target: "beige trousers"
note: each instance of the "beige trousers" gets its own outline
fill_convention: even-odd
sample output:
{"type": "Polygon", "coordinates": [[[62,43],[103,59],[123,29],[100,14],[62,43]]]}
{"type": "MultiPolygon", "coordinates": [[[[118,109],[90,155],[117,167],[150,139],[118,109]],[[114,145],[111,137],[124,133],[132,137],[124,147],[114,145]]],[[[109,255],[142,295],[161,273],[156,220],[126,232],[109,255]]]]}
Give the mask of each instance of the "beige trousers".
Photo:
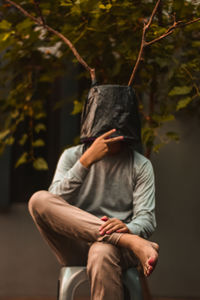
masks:
{"type": "Polygon", "coordinates": [[[39,231],[48,243],[61,264],[67,266],[87,266],[87,270],[91,285],[91,300],[123,300],[123,290],[121,276],[124,269],[137,264],[137,258],[127,249],[118,247],[117,243],[122,233],[114,233],[110,235],[99,236],[99,228],[103,221],[97,217],[68,203],[60,197],[52,194],[46,191],[39,191],[32,196],[29,202],[29,211],[39,231]]]}

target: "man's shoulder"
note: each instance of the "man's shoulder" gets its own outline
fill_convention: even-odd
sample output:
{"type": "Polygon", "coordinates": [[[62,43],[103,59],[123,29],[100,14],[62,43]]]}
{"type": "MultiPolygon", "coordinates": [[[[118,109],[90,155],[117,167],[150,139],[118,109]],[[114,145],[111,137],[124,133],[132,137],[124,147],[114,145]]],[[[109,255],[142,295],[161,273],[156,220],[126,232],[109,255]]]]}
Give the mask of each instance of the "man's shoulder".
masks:
{"type": "Polygon", "coordinates": [[[62,155],[66,157],[67,156],[68,158],[72,157],[70,158],[75,158],[79,159],[81,156],[83,152],[83,144],[78,144],[80,145],[72,146],[64,150],[62,155]]]}
{"type": "Polygon", "coordinates": [[[134,169],[135,169],[137,173],[138,172],[144,168],[152,169],[152,164],[150,160],[146,157],[140,153],[136,151],[134,151],[134,169]]]}
{"type": "Polygon", "coordinates": [[[80,145],[73,146],[68,148],[63,151],[61,156],[60,159],[60,163],[63,164],[67,164],[74,165],[77,160],[81,157],[83,150],[83,144],[78,144],[80,145]]]}

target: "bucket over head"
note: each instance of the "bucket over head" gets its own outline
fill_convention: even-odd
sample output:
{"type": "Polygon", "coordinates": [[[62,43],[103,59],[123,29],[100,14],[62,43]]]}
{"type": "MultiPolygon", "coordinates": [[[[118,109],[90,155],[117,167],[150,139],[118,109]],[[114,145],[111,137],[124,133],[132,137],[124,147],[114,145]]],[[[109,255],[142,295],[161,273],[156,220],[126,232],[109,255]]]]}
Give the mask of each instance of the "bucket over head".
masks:
{"type": "Polygon", "coordinates": [[[114,85],[94,85],[90,90],[86,101],[83,110],[81,118],[81,132],[80,136],[81,142],[86,143],[94,140],[99,136],[108,131],[114,128],[116,129],[116,132],[112,134],[112,137],[117,136],[124,135],[124,141],[128,141],[133,144],[137,144],[141,142],[141,127],[139,115],[137,102],[134,90],[130,86],[114,85]]]}

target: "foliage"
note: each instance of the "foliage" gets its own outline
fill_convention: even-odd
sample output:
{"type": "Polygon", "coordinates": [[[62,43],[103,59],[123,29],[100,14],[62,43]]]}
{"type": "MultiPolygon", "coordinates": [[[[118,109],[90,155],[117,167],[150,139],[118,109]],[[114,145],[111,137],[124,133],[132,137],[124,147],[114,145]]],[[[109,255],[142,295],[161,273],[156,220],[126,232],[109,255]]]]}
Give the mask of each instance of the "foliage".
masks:
{"type": "MultiPolygon", "coordinates": [[[[4,1],[0,9],[0,47],[1,59],[0,80],[2,84],[0,90],[0,152],[4,152],[5,146],[17,143],[23,147],[24,152],[15,165],[32,161],[35,169],[46,169],[47,165],[43,158],[37,157],[35,148],[41,147],[45,144],[42,133],[46,130],[46,107],[52,91],[53,82],[68,72],[67,62],[72,61],[78,63],[69,49],[61,42],[57,36],[51,34],[43,28],[35,24],[4,1]],[[24,124],[20,138],[16,134],[17,128],[24,124]]],[[[130,75],[138,54],[142,34],[143,20],[151,15],[155,1],[145,0],[108,0],[103,1],[85,0],[68,0],[48,1],[41,1],[40,7],[46,23],[69,38],[89,65],[96,68],[98,80],[102,83],[117,83],[127,85],[130,75]]],[[[200,22],[176,30],[171,36],[156,43],[145,49],[143,59],[136,76],[134,87],[138,97],[143,126],[142,135],[148,156],[153,148],[157,153],[161,146],[171,140],[178,140],[177,134],[173,132],[168,132],[160,137],[160,127],[165,123],[175,119],[176,114],[189,107],[198,105],[200,93],[198,86],[200,70],[199,54],[200,22]]],[[[200,16],[200,7],[196,1],[166,0],[161,5],[147,34],[147,39],[151,40],[160,35],[173,23],[172,14],[176,12],[176,19],[186,21],[196,18],[200,16]]],[[[38,16],[33,1],[26,1],[18,0],[17,2],[33,15],[38,16]]],[[[83,101],[83,97],[74,101],[74,114],[80,111],[83,101]]],[[[89,79],[88,71],[82,71],[78,78],[84,77],[89,79]]]]}

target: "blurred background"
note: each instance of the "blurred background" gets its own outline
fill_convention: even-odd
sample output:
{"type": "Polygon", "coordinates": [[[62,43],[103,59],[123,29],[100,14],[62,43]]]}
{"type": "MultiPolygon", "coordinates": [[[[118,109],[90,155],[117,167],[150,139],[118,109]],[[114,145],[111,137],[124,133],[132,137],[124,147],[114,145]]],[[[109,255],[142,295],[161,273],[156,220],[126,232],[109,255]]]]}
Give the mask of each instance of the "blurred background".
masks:
{"type": "MultiPolygon", "coordinates": [[[[47,189],[51,182],[59,156],[65,148],[79,143],[79,134],[81,110],[91,84],[89,72],[79,65],[71,52],[61,40],[42,26],[37,25],[6,1],[0,1],[0,184],[0,258],[1,262],[0,287],[0,299],[38,299],[49,300],[56,299],[57,282],[60,267],[50,250],[37,231],[27,210],[27,201],[36,190],[47,189]]],[[[133,84],[138,100],[142,124],[142,139],[144,147],[144,155],[151,159],[154,168],[156,181],[157,229],[151,238],[160,244],[160,256],[156,270],[148,281],[149,286],[153,299],[200,299],[199,269],[200,237],[199,217],[200,205],[199,191],[200,149],[200,88],[199,84],[200,72],[199,50],[200,46],[200,22],[195,22],[175,29],[169,36],[153,43],[144,50],[133,84]]],[[[18,1],[16,2],[33,16],[43,19],[49,25],[70,39],[79,52],[91,67],[95,67],[98,81],[103,84],[118,84],[127,85],[140,48],[143,22],[150,17],[156,1],[145,0],[139,1],[123,1],[61,0],[55,1],[18,1]]],[[[146,35],[146,41],[152,41],[166,33],[175,20],[185,24],[200,17],[200,1],[167,1],[161,1],[151,26],[146,35]]]]}

